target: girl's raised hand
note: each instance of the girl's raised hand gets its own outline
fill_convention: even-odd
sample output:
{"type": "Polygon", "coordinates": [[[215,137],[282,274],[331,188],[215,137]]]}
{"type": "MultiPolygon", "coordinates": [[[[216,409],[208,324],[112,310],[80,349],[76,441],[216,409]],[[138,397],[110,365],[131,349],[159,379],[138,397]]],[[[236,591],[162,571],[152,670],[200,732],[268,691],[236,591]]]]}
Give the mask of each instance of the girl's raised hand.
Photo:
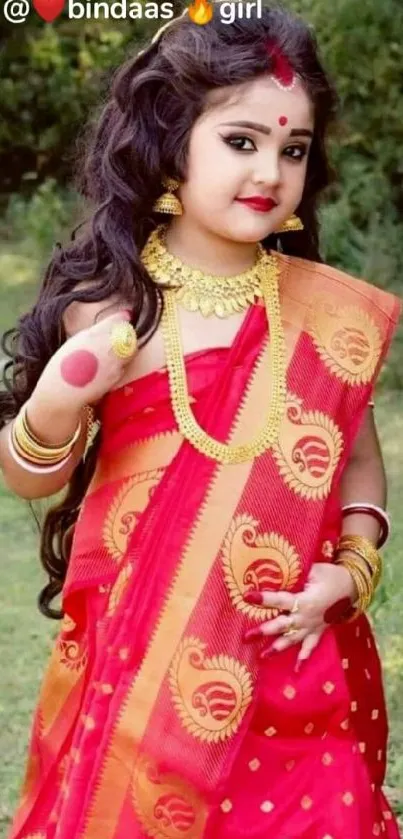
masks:
{"type": "Polygon", "coordinates": [[[122,321],[129,322],[132,314],[125,308],[115,312],[87,328],[81,330],[67,340],[51,358],[42,373],[31,398],[49,407],[62,407],[67,411],[78,411],[86,405],[94,404],[108,392],[119,384],[133,355],[123,359],[118,357],[112,349],[111,340],[111,332],[114,326],[122,321]]]}

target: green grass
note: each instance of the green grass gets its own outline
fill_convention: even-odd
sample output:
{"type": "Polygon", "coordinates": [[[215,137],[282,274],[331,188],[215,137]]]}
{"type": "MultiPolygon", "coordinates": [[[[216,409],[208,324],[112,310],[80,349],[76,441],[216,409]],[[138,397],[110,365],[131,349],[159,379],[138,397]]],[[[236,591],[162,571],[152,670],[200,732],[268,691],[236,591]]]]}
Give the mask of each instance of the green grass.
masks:
{"type": "Polygon", "coordinates": [[[45,663],[50,651],[52,634],[56,627],[41,616],[36,606],[36,598],[43,579],[37,555],[37,542],[36,527],[26,502],[11,496],[0,483],[0,527],[1,553],[0,620],[0,656],[2,663],[2,686],[0,704],[0,752],[2,756],[0,763],[0,836],[4,838],[7,825],[15,805],[24,767],[26,747],[32,713],[45,663]]]}
{"type": "MultiPolygon", "coordinates": [[[[12,496],[0,486],[0,535],[2,550],[2,562],[0,596],[0,655],[2,663],[2,688],[0,710],[0,837],[5,837],[7,827],[15,806],[22,777],[31,718],[42,674],[50,649],[52,636],[58,625],[41,617],[36,606],[36,599],[43,577],[37,557],[37,534],[35,525],[26,502],[12,496]]],[[[377,415],[389,477],[390,508],[393,518],[393,534],[385,554],[386,570],[383,586],[374,611],[375,626],[383,660],[391,727],[390,756],[387,791],[396,809],[403,815],[403,716],[401,712],[401,698],[403,694],[403,611],[400,607],[403,588],[403,520],[400,514],[403,485],[403,417],[399,411],[402,394],[386,394],[378,398],[377,415]]]]}
{"type": "Polygon", "coordinates": [[[37,280],[39,284],[39,263],[34,259],[22,254],[18,256],[4,245],[0,249],[0,337],[7,330],[15,326],[17,317],[27,311],[34,299],[35,287],[35,275],[38,270],[37,280]]]}

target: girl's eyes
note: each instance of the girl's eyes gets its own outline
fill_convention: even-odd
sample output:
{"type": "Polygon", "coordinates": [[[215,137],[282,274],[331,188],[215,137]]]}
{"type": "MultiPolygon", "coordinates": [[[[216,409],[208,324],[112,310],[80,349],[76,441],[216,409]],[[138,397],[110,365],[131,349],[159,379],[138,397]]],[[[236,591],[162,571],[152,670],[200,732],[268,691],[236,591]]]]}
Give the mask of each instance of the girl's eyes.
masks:
{"type": "Polygon", "coordinates": [[[291,159],[298,162],[303,160],[306,155],[308,150],[306,146],[302,144],[292,145],[288,146],[283,150],[283,154],[284,154],[291,159]]]}
{"type": "MultiPolygon", "coordinates": [[[[251,138],[241,135],[231,135],[231,136],[223,138],[226,144],[238,151],[244,152],[248,152],[256,150],[256,146],[251,138]],[[246,148],[242,145],[246,142],[252,144],[252,148],[246,148]]],[[[283,149],[283,155],[296,162],[299,162],[303,160],[307,154],[308,150],[306,145],[300,143],[289,145],[283,149]]]]}
{"type": "Polygon", "coordinates": [[[254,142],[250,138],[243,136],[235,135],[231,135],[231,136],[224,138],[225,142],[232,147],[240,151],[248,151],[256,149],[254,142]],[[249,149],[241,148],[241,144],[245,141],[251,143],[252,143],[253,149],[249,149]]]}

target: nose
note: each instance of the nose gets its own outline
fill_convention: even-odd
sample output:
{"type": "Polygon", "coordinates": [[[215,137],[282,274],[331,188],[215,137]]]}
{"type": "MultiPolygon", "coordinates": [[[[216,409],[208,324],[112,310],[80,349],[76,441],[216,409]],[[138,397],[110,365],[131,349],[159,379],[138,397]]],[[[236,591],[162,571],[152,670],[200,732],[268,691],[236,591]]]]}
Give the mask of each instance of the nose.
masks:
{"type": "Polygon", "coordinates": [[[263,159],[263,155],[259,164],[259,168],[255,170],[253,180],[254,184],[265,185],[273,189],[279,185],[281,176],[278,156],[274,154],[271,154],[263,159]]]}

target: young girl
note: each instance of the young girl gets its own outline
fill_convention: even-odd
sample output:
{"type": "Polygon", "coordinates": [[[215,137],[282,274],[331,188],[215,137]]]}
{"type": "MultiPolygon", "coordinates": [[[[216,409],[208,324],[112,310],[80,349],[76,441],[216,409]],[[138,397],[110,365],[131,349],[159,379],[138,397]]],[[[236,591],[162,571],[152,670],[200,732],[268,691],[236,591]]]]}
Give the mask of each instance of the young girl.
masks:
{"type": "Polygon", "coordinates": [[[44,614],[59,616],[51,601],[61,591],[63,619],[41,690],[34,721],[25,781],[10,837],[14,839],[202,839],[264,839],[369,839],[373,836],[399,837],[396,821],[383,794],[387,740],[387,724],[379,659],[366,613],[382,571],[379,550],[388,533],[384,471],[372,413],[372,392],[397,324],[399,305],[393,296],[321,263],[318,247],[317,200],[329,177],[324,138],[336,103],[308,27],[274,6],[259,19],[198,26],[185,14],[161,29],[151,46],[120,69],[94,135],[85,164],[83,191],[96,205],[89,227],[53,257],[35,307],[20,320],[8,393],[2,395],[1,465],[7,485],[23,498],[48,497],[67,486],[63,500],[46,515],[40,552],[50,580],[39,599],[44,614]],[[87,440],[88,405],[99,419],[87,440]]]}

